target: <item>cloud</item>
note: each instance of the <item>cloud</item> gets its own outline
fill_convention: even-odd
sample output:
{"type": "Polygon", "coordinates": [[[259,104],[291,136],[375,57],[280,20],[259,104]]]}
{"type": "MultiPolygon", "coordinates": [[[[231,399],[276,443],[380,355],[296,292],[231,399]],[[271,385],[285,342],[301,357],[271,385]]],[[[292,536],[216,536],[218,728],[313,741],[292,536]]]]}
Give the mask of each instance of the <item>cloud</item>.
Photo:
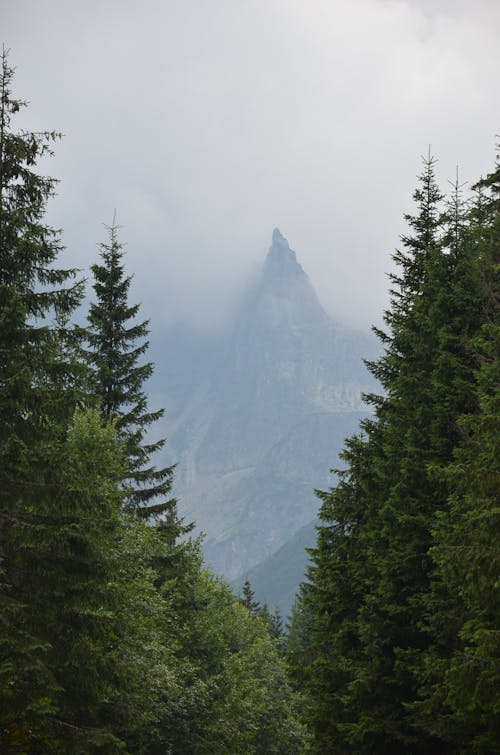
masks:
{"type": "Polygon", "coordinates": [[[2,34],[17,68],[16,91],[32,101],[21,123],[33,128],[57,127],[67,134],[47,170],[61,179],[60,196],[51,206],[50,218],[63,228],[69,259],[84,267],[94,262],[105,223],[117,208],[130,271],[135,274],[135,295],[158,326],[180,317],[211,323],[225,316],[232,298],[265,255],[273,228],[278,225],[290,242],[328,309],[340,318],[366,327],[379,317],[386,300],[386,276],[419,169],[419,157],[431,143],[439,158],[443,186],[460,162],[464,180],[474,180],[492,166],[500,112],[496,90],[500,57],[496,31],[500,26],[500,4],[492,1],[362,0],[255,0],[148,0],[140,6],[131,0],[104,0],[70,4],[61,0],[18,0],[3,9],[2,34]]]}

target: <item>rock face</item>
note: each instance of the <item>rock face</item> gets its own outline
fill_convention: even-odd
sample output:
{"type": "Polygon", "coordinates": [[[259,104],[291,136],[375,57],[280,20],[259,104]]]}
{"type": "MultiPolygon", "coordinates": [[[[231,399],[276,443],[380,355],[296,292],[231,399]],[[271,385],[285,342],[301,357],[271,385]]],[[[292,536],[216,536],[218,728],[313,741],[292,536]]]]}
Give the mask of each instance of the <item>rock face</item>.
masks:
{"type": "Polygon", "coordinates": [[[167,377],[165,402],[168,408],[169,450],[177,463],[176,488],[181,514],[206,534],[204,548],[207,561],[231,580],[278,550],[300,528],[315,518],[318,504],[312,489],[329,485],[329,468],[337,465],[344,438],[356,430],[361,417],[368,413],[360,394],[373,388],[373,383],[361,359],[374,356],[375,345],[372,336],[336,326],[321,305],[308,278],[285,239],[276,228],[260,279],[246,296],[229,338],[210,345],[193,341],[190,349],[187,336],[173,335],[168,354],[174,366],[167,377]],[[177,360],[176,350],[185,352],[177,360]]]}

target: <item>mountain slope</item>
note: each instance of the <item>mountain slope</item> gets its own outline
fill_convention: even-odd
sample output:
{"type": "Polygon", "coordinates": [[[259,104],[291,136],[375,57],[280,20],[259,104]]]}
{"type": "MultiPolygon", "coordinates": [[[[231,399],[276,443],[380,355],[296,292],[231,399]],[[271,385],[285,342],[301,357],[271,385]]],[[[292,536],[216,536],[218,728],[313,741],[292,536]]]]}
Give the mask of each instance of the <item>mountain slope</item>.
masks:
{"type": "Polygon", "coordinates": [[[306,549],[314,546],[316,539],[316,520],[300,528],[284,545],[266,559],[236,579],[233,584],[236,593],[240,594],[245,580],[249,581],[255,594],[255,599],[262,604],[267,603],[270,608],[278,607],[284,619],[290,614],[294,599],[300,584],[304,579],[309,559],[306,549]]]}
{"type": "Polygon", "coordinates": [[[318,505],[312,489],[328,485],[330,467],[338,465],[338,455],[345,437],[355,431],[366,410],[360,395],[374,386],[361,358],[374,356],[374,339],[369,335],[337,326],[323,309],[308,278],[286,240],[276,228],[260,278],[246,296],[229,337],[207,350],[196,344],[189,350],[189,338],[182,339],[183,358],[177,362],[171,349],[170,358],[175,363],[165,384],[169,427],[169,445],[173,459],[178,461],[176,476],[180,511],[206,533],[204,549],[210,565],[232,579],[266,558],[315,517],[318,505]],[[189,366],[189,373],[183,379],[183,363],[189,366]]]}

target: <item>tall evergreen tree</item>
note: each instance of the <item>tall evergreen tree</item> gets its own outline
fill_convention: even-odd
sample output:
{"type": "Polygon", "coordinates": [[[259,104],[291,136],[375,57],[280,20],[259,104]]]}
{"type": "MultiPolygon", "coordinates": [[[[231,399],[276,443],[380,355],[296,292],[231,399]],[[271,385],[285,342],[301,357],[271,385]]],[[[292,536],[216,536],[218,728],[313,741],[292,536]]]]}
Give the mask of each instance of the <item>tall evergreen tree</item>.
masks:
{"type": "Polygon", "coordinates": [[[147,340],[149,321],[135,322],[140,305],[129,305],[128,300],[131,277],[125,275],[123,260],[123,246],[118,239],[118,227],[114,220],[111,226],[107,227],[108,241],[100,244],[102,264],[92,265],[96,301],[91,304],[88,316],[88,338],[90,345],[90,358],[93,368],[95,390],[100,400],[101,411],[105,420],[112,418],[116,420],[118,434],[124,443],[129,465],[127,503],[143,517],[164,516],[175,529],[177,523],[175,501],[169,497],[172,483],[173,467],[157,469],[151,462],[151,456],[165,445],[165,439],[148,443],[146,436],[150,426],[163,416],[163,409],[149,412],[147,398],[143,385],[153,372],[153,363],[139,363],[150,344],[147,340]]]}
{"type": "Polygon", "coordinates": [[[474,363],[464,336],[477,328],[481,300],[474,274],[476,267],[467,265],[468,248],[452,245],[442,229],[446,219],[441,210],[442,197],[434,178],[434,161],[428,157],[414,197],[418,212],[406,218],[412,233],[403,237],[403,248],[393,255],[398,269],[392,276],[391,307],[384,315],[388,331],[376,330],[386,350],[381,359],[368,365],[383,387],[384,395],[367,397],[375,409],[375,417],[363,423],[364,434],[349,440],[343,457],[348,465],[336,489],[323,494],[317,548],[313,551],[312,584],[306,591],[306,602],[316,616],[312,635],[316,654],[310,683],[316,707],[313,717],[318,752],[445,752],[443,741],[432,733],[419,730],[408,708],[418,695],[424,657],[431,641],[424,619],[433,567],[429,554],[435,512],[446,506],[446,487],[429,472],[430,465],[448,463],[459,436],[456,421],[459,415],[470,410],[474,363]]]}
{"type": "Polygon", "coordinates": [[[437,513],[431,554],[437,566],[433,588],[430,596],[428,623],[434,642],[427,654],[422,699],[414,708],[427,730],[437,732],[459,752],[494,753],[500,739],[500,677],[499,512],[498,508],[499,474],[500,325],[499,317],[500,229],[500,167],[497,161],[496,170],[477,184],[478,195],[472,209],[466,243],[474,252],[482,282],[482,326],[477,335],[468,334],[470,347],[478,356],[477,382],[472,394],[477,403],[476,411],[466,414],[459,422],[461,437],[450,464],[435,471],[446,483],[449,494],[449,507],[437,513]]]}
{"type": "Polygon", "coordinates": [[[47,406],[50,400],[52,410],[71,416],[75,396],[68,402],[68,390],[60,391],[61,387],[69,388],[77,368],[74,361],[64,359],[61,343],[71,332],[63,326],[80,301],[83,293],[82,282],[75,282],[77,270],[57,268],[54,263],[62,248],[58,232],[42,222],[47,202],[54,193],[55,179],[37,175],[34,169],[38,160],[52,151],[52,143],[60,137],[56,132],[13,132],[10,119],[27,103],[12,97],[11,87],[14,71],[8,64],[8,55],[4,48],[1,61],[0,80],[0,356],[0,423],[3,440],[15,433],[21,442],[32,433],[42,430],[41,414],[49,414],[47,406]]]}
{"type": "Polygon", "coordinates": [[[29,569],[26,553],[31,548],[42,565],[48,556],[33,536],[41,491],[46,483],[47,461],[54,443],[64,434],[80,391],[77,382],[80,368],[66,356],[64,345],[71,332],[65,324],[82,297],[82,284],[75,281],[76,270],[57,268],[56,260],[61,248],[59,233],[43,222],[47,202],[54,193],[55,180],[36,174],[37,160],[52,153],[52,146],[59,136],[56,132],[15,132],[11,120],[26,103],[12,95],[13,70],[8,64],[8,53],[4,48],[0,66],[0,602],[2,606],[0,625],[0,708],[7,719],[7,728],[16,726],[26,709],[35,717],[50,706],[51,677],[43,661],[47,646],[33,628],[29,569]]]}

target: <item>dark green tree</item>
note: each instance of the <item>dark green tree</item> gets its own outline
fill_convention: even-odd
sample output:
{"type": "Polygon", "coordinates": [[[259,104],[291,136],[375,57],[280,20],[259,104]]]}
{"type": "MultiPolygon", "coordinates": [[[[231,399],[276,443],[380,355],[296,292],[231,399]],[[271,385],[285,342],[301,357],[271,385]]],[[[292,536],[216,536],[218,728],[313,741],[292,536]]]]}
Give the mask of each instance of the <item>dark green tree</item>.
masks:
{"type": "Polygon", "coordinates": [[[376,329],[384,347],[382,358],[368,365],[383,387],[384,394],[368,396],[376,415],[362,424],[362,435],[348,440],[343,457],[347,464],[335,489],[319,495],[322,501],[318,539],[310,572],[311,585],[306,592],[306,604],[315,616],[312,645],[315,653],[310,682],[315,708],[312,715],[318,752],[446,752],[445,745],[438,735],[420,729],[411,711],[411,704],[418,698],[426,654],[433,640],[425,619],[433,567],[429,553],[435,514],[447,506],[446,486],[429,471],[432,464],[447,464],[460,437],[456,418],[473,409],[474,359],[468,348],[467,335],[476,330],[480,319],[481,291],[470,247],[461,243],[462,212],[457,216],[442,214],[442,197],[435,180],[433,159],[427,158],[414,196],[417,214],[405,217],[412,233],[402,238],[403,247],[393,255],[398,269],[392,275],[391,306],[384,317],[388,332],[376,329]]]}
{"type": "Polygon", "coordinates": [[[115,418],[119,437],[125,445],[125,451],[129,462],[127,503],[144,518],[163,516],[176,529],[177,523],[175,500],[169,498],[172,484],[173,467],[157,469],[151,462],[151,457],[164,446],[165,440],[149,441],[146,436],[150,428],[163,414],[163,410],[149,411],[144,385],[153,372],[152,362],[139,363],[150,344],[147,340],[149,321],[135,322],[140,305],[129,305],[128,300],[131,277],[125,275],[123,260],[123,246],[118,239],[118,227],[114,220],[111,226],[107,227],[108,241],[100,245],[102,263],[92,266],[96,301],[91,304],[88,316],[88,339],[90,346],[89,355],[93,370],[95,391],[99,398],[102,413],[105,420],[115,418]]]}
{"type": "Polygon", "coordinates": [[[279,608],[275,607],[273,612],[271,613],[270,628],[270,634],[273,639],[279,640],[283,637],[284,631],[283,624],[283,620],[279,608]]]}
{"type": "Polygon", "coordinates": [[[255,600],[255,594],[253,590],[249,581],[245,579],[242,589],[242,596],[240,599],[243,606],[252,614],[257,615],[261,609],[261,606],[259,602],[255,600]]]}
{"type": "MultiPolygon", "coordinates": [[[[9,121],[22,105],[10,96],[11,71],[3,54],[1,87],[0,180],[0,641],[0,751],[60,755],[67,753],[261,752],[292,753],[301,751],[305,734],[297,716],[296,698],[287,682],[285,665],[263,623],[251,616],[226,586],[205,571],[196,545],[175,543],[167,524],[153,527],[135,512],[145,499],[123,506],[126,475],[135,474],[138,487],[149,485],[150,497],[168,492],[171,472],[153,478],[144,463],[155,447],[146,445],[143,454],[132,444],[141,440],[154,417],[142,401],[141,381],[147,375],[136,365],[145,345],[135,346],[127,334],[142,338],[143,330],[126,329],[127,317],[116,329],[126,331],[119,369],[129,368],[136,382],[121,402],[102,411],[74,407],[89,401],[88,379],[74,359],[79,344],[68,322],[82,295],[74,271],[57,269],[58,234],[42,223],[45,206],[55,183],[34,173],[36,159],[49,151],[56,134],[13,134],[9,121]]],[[[163,509],[149,507],[146,514],[161,514],[163,509]]],[[[115,306],[127,313],[123,297],[115,306]]]]}
{"type": "Polygon", "coordinates": [[[52,146],[59,136],[56,132],[14,131],[12,119],[26,103],[12,95],[13,70],[8,63],[8,54],[4,48],[0,66],[0,603],[2,607],[0,626],[0,692],[3,726],[15,736],[27,711],[40,726],[50,702],[53,679],[44,662],[47,645],[33,629],[31,579],[26,556],[28,549],[33,549],[42,565],[48,556],[33,537],[45,472],[53,445],[63,436],[75,405],[82,392],[78,384],[80,369],[71,358],[71,329],[65,325],[82,296],[82,284],[76,281],[76,270],[57,268],[56,259],[62,248],[58,232],[44,222],[46,204],[54,192],[55,180],[36,174],[36,164],[39,159],[52,153],[52,146]]]}
{"type": "Polygon", "coordinates": [[[174,597],[175,621],[171,629],[179,643],[178,656],[185,661],[187,689],[183,703],[163,724],[174,753],[218,753],[230,755],[234,753],[298,753],[303,751],[305,732],[300,719],[300,695],[292,691],[285,662],[259,613],[250,612],[223,581],[203,569],[201,554],[193,543],[192,561],[187,567],[181,593],[174,597]]]}
{"type": "Polygon", "coordinates": [[[478,193],[471,212],[471,224],[468,230],[467,243],[475,252],[483,283],[482,328],[469,344],[478,359],[477,381],[473,393],[478,408],[459,420],[461,436],[452,461],[446,466],[436,469],[436,475],[446,482],[449,494],[449,507],[437,513],[431,554],[437,565],[433,589],[430,596],[428,622],[434,641],[426,659],[423,700],[414,707],[428,731],[437,732],[454,747],[455,752],[494,752],[500,740],[499,716],[500,662],[499,527],[498,492],[500,488],[499,470],[500,360],[499,284],[500,260],[500,168],[497,161],[496,170],[476,186],[478,193]]]}

